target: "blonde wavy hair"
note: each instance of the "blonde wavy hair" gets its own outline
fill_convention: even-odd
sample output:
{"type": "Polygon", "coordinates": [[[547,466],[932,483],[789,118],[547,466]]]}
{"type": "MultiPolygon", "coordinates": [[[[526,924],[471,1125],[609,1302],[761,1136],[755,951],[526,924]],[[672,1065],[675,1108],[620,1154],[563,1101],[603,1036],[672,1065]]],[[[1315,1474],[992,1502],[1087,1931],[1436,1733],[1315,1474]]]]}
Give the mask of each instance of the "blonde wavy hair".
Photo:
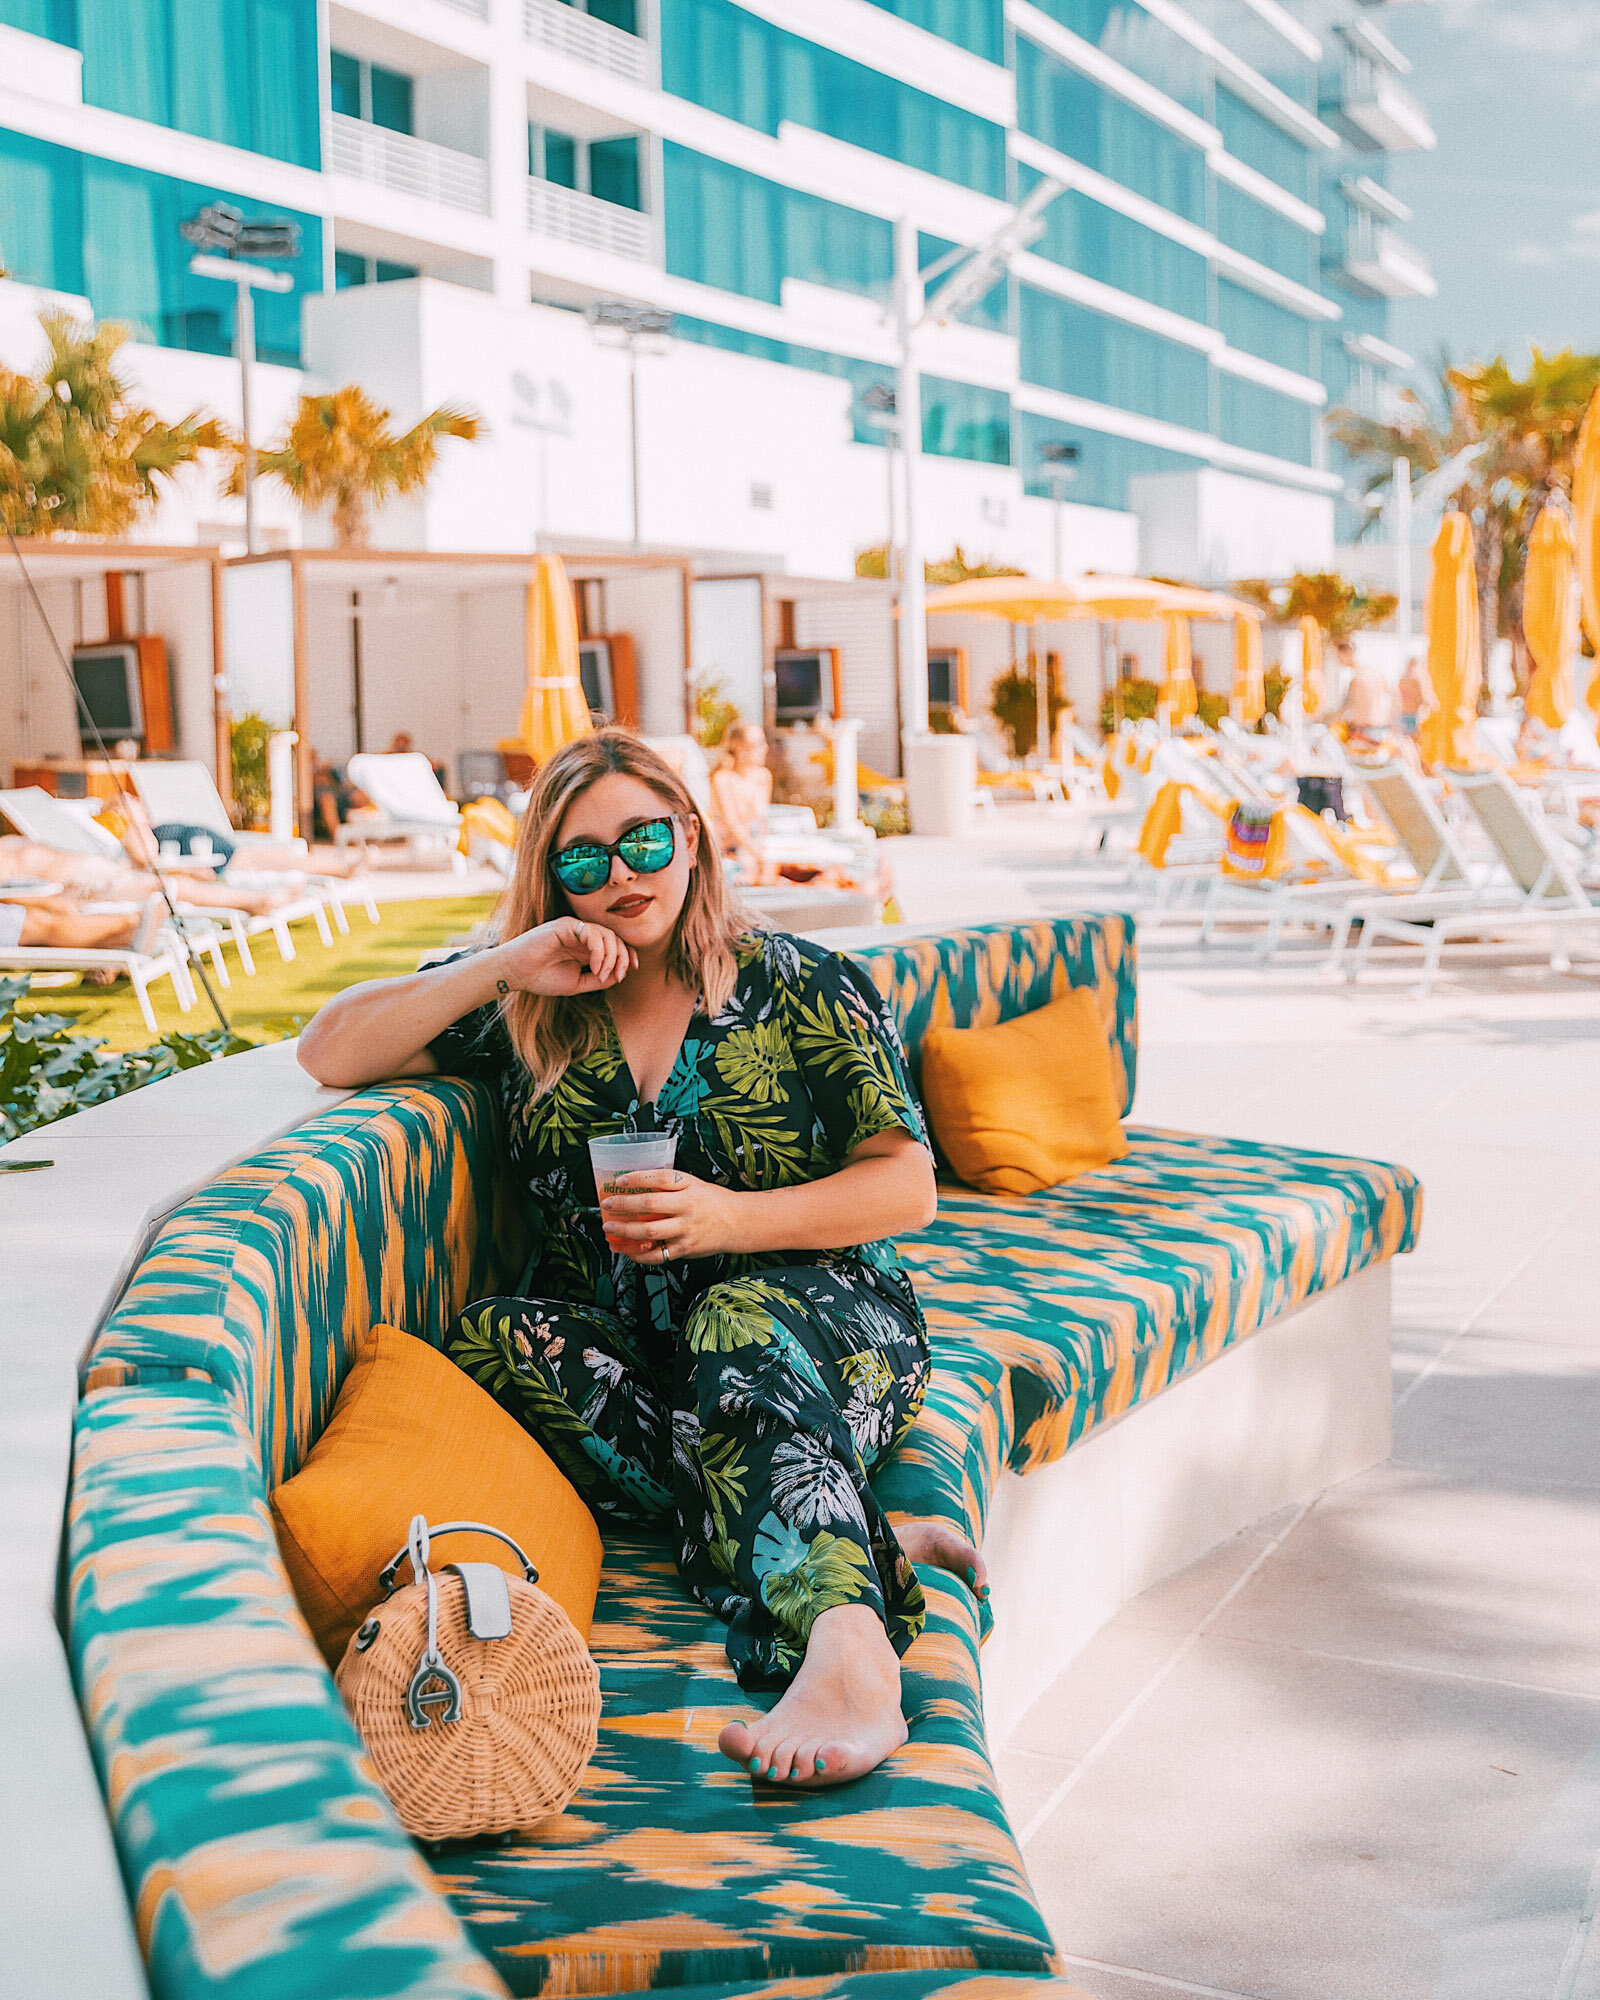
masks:
{"type": "MultiPolygon", "coordinates": [[[[519,828],[512,879],[498,910],[495,928],[501,943],[573,911],[549,864],[563,819],[572,803],[597,780],[614,773],[635,778],[652,790],[685,829],[691,822],[699,826],[698,850],[668,956],[672,976],[702,998],[707,1013],[717,1015],[731,998],[737,975],[734,947],[749,924],[729,897],[717,841],[681,779],[661,755],[629,730],[610,726],[563,747],[539,769],[519,828]]],[[[571,1063],[592,1053],[606,1038],[604,995],[546,996],[517,991],[501,1000],[501,1010],[514,1047],[541,1095],[555,1086],[571,1063]]]]}

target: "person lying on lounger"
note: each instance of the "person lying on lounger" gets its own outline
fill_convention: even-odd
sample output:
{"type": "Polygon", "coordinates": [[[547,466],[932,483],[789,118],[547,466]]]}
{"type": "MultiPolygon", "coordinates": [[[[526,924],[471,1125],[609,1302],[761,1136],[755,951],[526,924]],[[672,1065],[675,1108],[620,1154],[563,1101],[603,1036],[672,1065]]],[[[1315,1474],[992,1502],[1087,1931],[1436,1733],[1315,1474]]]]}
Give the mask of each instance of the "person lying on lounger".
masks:
{"type": "Polygon", "coordinates": [[[986,1596],[983,1559],[966,1537],[936,1519],[890,1524],[870,1482],[917,1422],[931,1371],[925,1323],[893,1236],[925,1226],[937,1206],[932,1158],[897,1032],[880,996],[847,959],[805,939],[751,928],[730,903],[716,842],[684,785],[657,753],[624,729],[603,729],[561,749],[539,769],[521,827],[497,942],[409,978],[368,981],[329,1000],[301,1035],[300,1062],[321,1083],[348,1086],[437,1072],[489,1080],[505,1104],[510,1173],[534,1212],[542,1249],[519,1295],[478,1299],[452,1322],[444,1349],[536,1436],[600,1516],[666,1527],[685,1586],[727,1625],[727,1653],[744,1688],[784,1691],[770,1711],[727,1723],[722,1752],[763,1781],[806,1787],[839,1784],[870,1772],[906,1741],[899,1665],[927,1615],[914,1561],[943,1567],[986,1596]],[[608,1180],[599,1201],[587,1142],[624,1131],[672,1135],[675,1164],[608,1180]]]}
{"type": "Polygon", "coordinates": [[[140,911],[87,911],[66,896],[34,897],[21,901],[11,899],[0,883],[0,949],[35,947],[75,950],[146,949],[159,926],[163,908],[158,897],[150,899],[140,911]]]}
{"type": "MultiPolygon", "coordinates": [[[[75,909],[85,902],[146,902],[161,891],[155,875],[129,861],[76,854],[10,835],[0,835],[0,880],[36,878],[61,884],[65,906],[75,909]]],[[[268,888],[246,887],[210,872],[186,870],[181,862],[163,866],[177,900],[197,907],[239,909],[251,915],[264,915],[294,898],[297,884],[290,880],[268,888]]]]}

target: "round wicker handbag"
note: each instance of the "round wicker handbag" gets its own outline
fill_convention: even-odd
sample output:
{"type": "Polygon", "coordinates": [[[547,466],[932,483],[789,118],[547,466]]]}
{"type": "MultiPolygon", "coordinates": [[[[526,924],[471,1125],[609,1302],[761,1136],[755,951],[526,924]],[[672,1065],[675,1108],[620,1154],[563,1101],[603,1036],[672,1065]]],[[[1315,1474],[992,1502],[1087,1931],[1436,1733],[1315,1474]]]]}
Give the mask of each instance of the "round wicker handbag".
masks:
{"type": "Polygon", "coordinates": [[[537,1586],[537,1570],[509,1535],[480,1523],[449,1522],[432,1529],[420,1514],[411,1521],[408,1541],[379,1576],[384,1600],[350,1640],[335,1677],[382,1783],[407,1831],[421,1840],[469,1839],[508,1832],[564,1810],[576,1791],[597,1740],[600,1699],[598,1672],[584,1642],[564,1610],[537,1586]],[[525,1581],[490,1563],[451,1564],[438,1576],[428,1568],[431,1537],[465,1531],[492,1536],[510,1546],[524,1569],[525,1581]],[[396,1589],[398,1569],[409,1554],[413,1582],[396,1589]]]}

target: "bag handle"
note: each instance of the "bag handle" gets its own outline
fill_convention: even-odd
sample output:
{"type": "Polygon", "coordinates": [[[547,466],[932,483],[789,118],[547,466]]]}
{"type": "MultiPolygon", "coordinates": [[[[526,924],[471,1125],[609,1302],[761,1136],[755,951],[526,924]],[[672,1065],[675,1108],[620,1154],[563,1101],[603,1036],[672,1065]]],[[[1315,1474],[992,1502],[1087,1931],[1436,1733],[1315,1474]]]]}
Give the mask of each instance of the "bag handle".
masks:
{"type": "Polygon", "coordinates": [[[426,1575],[432,1538],[459,1532],[479,1533],[497,1539],[511,1549],[522,1566],[526,1580],[537,1585],[539,1572],[519,1544],[504,1532],[487,1524],[469,1521],[452,1521],[430,1528],[424,1516],[418,1513],[411,1522],[407,1541],[380,1573],[379,1585],[386,1598],[396,1589],[399,1566],[410,1556],[414,1582],[421,1582],[426,1575]]]}

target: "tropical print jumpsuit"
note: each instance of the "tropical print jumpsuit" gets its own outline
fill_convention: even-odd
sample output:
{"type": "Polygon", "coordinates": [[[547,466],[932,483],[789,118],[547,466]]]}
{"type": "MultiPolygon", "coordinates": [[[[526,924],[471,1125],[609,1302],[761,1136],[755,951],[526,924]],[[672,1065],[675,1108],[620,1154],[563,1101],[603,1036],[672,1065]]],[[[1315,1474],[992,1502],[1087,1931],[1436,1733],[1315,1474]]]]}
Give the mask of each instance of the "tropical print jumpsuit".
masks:
{"type": "Polygon", "coordinates": [[[648,1268],[610,1251],[603,1233],[586,1141],[593,1135],[625,1131],[675,1131],[679,1170],[735,1189],[774,1189],[834,1173],[861,1142],[894,1129],[928,1141],[897,1033],[875,991],[841,956],[785,934],[751,932],[739,943],[734,995],[714,1019],[698,1008],[655,1104],[641,1103],[608,1013],[604,1043],[537,1097],[493,1005],[463,1017],[431,1045],[441,1072],[489,1079],[502,1093],[514,1180],[529,1206],[535,1245],[519,1294],[472,1303],[451,1328],[446,1351],[525,1425],[603,1518],[675,1525],[679,1571],[688,1588],[728,1625],[728,1653],[745,1688],[782,1687],[800,1664],[812,1623],[825,1609],[858,1602],[875,1608],[902,1655],[924,1623],[923,1592],[872,1492],[868,1477],[905,1436],[921,1407],[929,1372],[926,1330],[908,1275],[887,1240],[833,1251],[719,1255],[648,1268]]]}

